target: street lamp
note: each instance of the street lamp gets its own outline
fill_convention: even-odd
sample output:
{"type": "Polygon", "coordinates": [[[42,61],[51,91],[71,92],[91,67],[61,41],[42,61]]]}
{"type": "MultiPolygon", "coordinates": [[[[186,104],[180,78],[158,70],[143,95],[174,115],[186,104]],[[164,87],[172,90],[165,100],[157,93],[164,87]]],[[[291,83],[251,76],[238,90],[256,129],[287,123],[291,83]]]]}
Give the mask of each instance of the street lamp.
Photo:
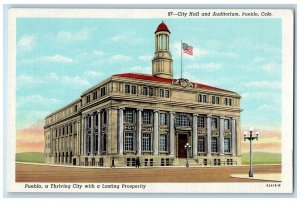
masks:
{"type": "Polygon", "coordinates": [[[253,128],[250,128],[249,130],[249,134],[248,138],[247,135],[246,137],[247,133],[248,132],[244,131],[244,141],[249,140],[250,142],[250,166],[249,177],[253,177],[253,167],[252,163],[253,165],[252,158],[252,142],[254,139],[258,140],[259,136],[259,132],[257,130],[255,138],[254,136],[252,136],[253,130],[253,128]]]}
{"type": "Polygon", "coordinates": [[[186,167],[189,167],[189,161],[188,163],[189,155],[189,150],[191,149],[191,145],[190,147],[189,143],[185,143],[187,144],[183,147],[186,149],[187,153],[186,167]]]}

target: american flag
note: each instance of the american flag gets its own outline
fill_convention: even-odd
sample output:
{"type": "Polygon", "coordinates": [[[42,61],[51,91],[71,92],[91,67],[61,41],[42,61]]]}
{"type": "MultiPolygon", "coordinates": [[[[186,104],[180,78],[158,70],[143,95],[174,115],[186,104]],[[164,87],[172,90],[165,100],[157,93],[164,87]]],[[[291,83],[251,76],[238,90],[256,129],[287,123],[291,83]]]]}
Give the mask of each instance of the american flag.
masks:
{"type": "Polygon", "coordinates": [[[182,48],[184,53],[191,55],[193,55],[193,47],[188,45],[189,44],[183,43],[182,44],[182,48]]]}

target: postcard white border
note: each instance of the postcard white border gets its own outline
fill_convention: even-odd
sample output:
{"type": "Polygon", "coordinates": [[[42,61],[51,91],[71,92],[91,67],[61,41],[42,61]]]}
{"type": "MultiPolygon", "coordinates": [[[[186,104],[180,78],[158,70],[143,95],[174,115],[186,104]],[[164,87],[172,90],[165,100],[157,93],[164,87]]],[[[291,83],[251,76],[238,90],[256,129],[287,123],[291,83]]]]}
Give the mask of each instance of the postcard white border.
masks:
{"type": "MultiPolygon", "coordinates": [[[[282,20],[282,76],[282,126],[281,131],[284,136],[284,141],[282,141],[282,180],[280,187],[266,187],[266,183],[141,183],[147,185],[147,190],[111,190],[106,192],[128,193],[132,192],[139,193],[230,193],[291,193],[293,186],[293,95],[293,70],[294,28],[294,17],[293,10],[287,9],[250,9],[256,12],[268,11],[274,14],[268,17],[255,17],[258,18],[281,18],[282,20]]],[[[249,11],[249,9],[129,9],[101,9],[101,13],[98,9],[9,9],[9,32],[8,53],[9,57],[8,64],[9,64],[8,71],[9,76],[8,81],[9,88],[8,92],[9,100],[8,118],[7,157],[7,168],[8,174],[7,179],[7,184],[8,192],[28,192],[32,191],[24,188],[24,183],[15,183],[15,162],[16,144],[15,110],[16,102],[15,103],[16,84],[16,19],[24,17],[49,18],[159,18],[167,19],[167,11],[202,11],[207,10],[219,12],[224,11],[228,12],[233,10],[236,12],[249,11]]],[[[71,190],[69,191],[63,190],[63,192],[87,192],[89,191],[71,190]]],[[[46,192],[46,189],[34,189],[33,192],[46,192]]],[[[203,18],[238,18],[236,17],[200,17],[203,18]]],[[[101,190],[92,190],[92,192],[101,192],[101,190]]],[[[252,17],[237,17],[240,18],[254,18],[252,17]]],[[[185,17],[188,18],[200,18],[198,17],[185,17]]],[[[137,184],[135,183],[125,183],[128,184],[137,184]]],[[[74,183],[65,183],[69,185],[74,183]]],[[[55,189],[54,192],[60,192],[55,189]]],[[[174,18],[182,18],[180,17],[171,17],[174,18]]]]}

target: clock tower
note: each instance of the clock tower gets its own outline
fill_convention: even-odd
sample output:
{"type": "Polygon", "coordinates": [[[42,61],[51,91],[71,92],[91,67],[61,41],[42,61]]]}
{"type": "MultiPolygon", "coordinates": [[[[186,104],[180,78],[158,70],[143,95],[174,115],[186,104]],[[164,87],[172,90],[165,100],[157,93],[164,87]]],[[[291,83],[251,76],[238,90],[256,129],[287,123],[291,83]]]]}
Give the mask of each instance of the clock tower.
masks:
{"type": "Polygon", "coordinates": [[[152,75],[157,77],[168,78],[172,79],[173,77],[173,61],[172,56],[169,50],[170,39],[170,35],[171,33],[168,28],[166,24],[162,21],[158,26],[155,32],[155,54],[153,59],[152,60],[152,75]]]}

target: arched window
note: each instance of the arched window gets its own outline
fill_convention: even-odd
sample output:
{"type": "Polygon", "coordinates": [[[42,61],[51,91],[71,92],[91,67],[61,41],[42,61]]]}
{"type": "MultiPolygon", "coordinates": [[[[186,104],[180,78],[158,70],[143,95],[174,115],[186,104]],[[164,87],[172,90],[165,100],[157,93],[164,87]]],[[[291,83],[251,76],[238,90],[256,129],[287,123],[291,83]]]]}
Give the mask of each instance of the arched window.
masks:
{"type": "Polygon", "coordinates": [[[186,115],[182,114],[181,114],[177,116],[176,119],[176,126],[190,126],[190,122],[186,115]]]}

